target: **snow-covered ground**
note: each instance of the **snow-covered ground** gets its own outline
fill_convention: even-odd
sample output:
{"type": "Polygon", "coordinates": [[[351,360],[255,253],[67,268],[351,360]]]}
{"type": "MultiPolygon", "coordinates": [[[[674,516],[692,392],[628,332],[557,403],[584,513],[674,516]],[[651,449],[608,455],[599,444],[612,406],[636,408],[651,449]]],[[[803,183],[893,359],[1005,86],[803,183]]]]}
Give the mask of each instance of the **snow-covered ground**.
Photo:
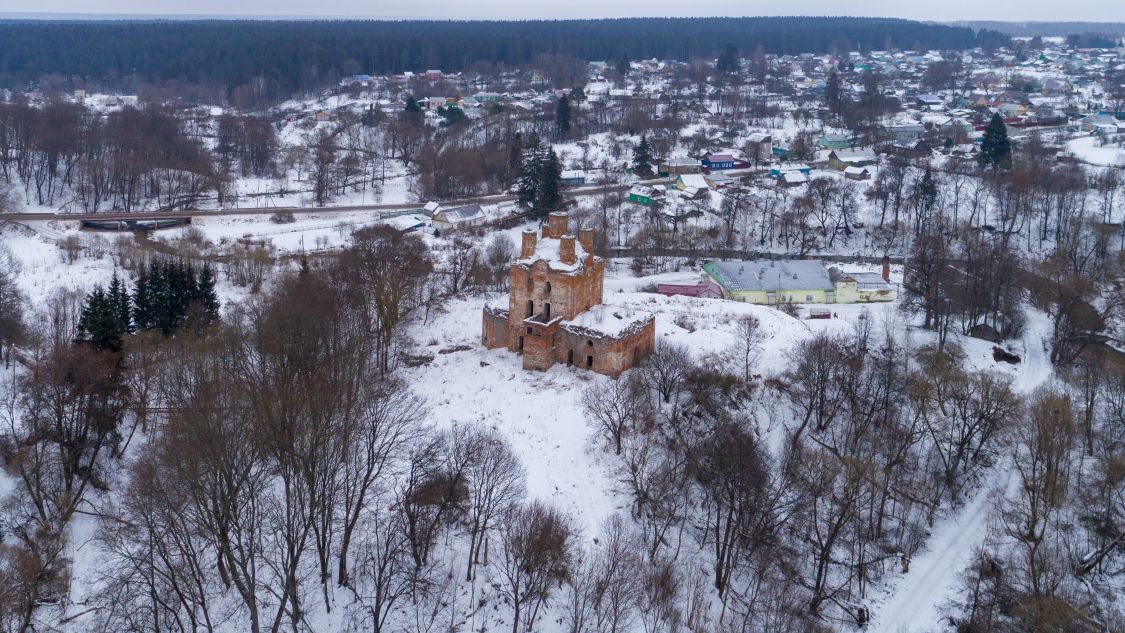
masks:
{"type": "Polygon", "coordinates": [[[1066,149],[1080,159],[1091,164],[1105,166],[1125,166],[1125,148],[1118,144],[1101,145],[1097,136],[1084,136],[1066,142],[1066,149]]]}
{"type": "MultiPolygon", "coordinates": [[[[935,525],[923,551],[911,558],[910,572],[887,582],[886,595],[881,604],[875,601],[870,629],[873,633],[926,633],[943,630],[942,616],[960,589],[961,577],[975,549],[985,541],[989,526],[1010,490],[1012,479],[1011,464],[1006,460],[994,468],[977,492],[960,507],[949,512],[935,525]]],[[[1053,374],[1046,347],[1050,325],[1044,313],[1029,309],[1026,330],[1022,340],[1008,344],[1022,359],[1018,365],[997,364],[992,358],[991,343],[965,337],[960,343],[966,353],[966,364],[971,367],[1005,373],[1011,376],[1013,388],[1022,394],[1029,394],[1052,379],[1053,374]]]]}
{"type": "MultiPolygon", "coordinates": [[[[507,438],[526,467],[530,495],[553,503],[577,518],[585,538],[594,538],[605,519],[628,504],[615,479],[617,464],[588,425],[580,403],[585,386],[608,378],[561,365],[543,373],[523,371],[519,357],[504,350],[485,350],[480,342],[481,308],[492,296],[453,299],[428,322],[416,324],[412,333],[419,352],[434,356],[428,365],[400,370],[413,391],[425,401],[431,422],[438,426],[477,425],[496,429],[507,438]]],[[[732,362],[736,321],[749,313],[759,318],[765,336],[756,373],[771,375],[783,370],[792,347],[818,331],[845,331],[861,318],[890,323],[898,337],[923,344],[931,334],[908,327],[897,313],[897,303],[829,306],[837,318],[826,320],[798,319],[772,308],[727,301],[653,295],[640,290],[655,283],[692,283],[700,278],[693,267],[640,278],[629,275],[627,261],[612,261],[605,282],[605,303],[654,313],[657,339],[686,345],[698,359],[718,363],[732,362]]],[[[960,574],[976,546],[984,541],[986,529],[1009,485],[1009,471],[1001,464],[966,502],[940,518],[923,550],[912,559],[909,574],[893,574],[871,592],[872,630],[887,633],[922,633],[939,629],[943,611],[959,589],[960,574]]],[[[34,305],[40,305],[55,287],[89,289],[94,283],[104,283],[119,265],[119,241],[135,245],[133,236],[79,232],[72,222],[5,224],[0,237],[23,264],[19,285],[34,305]],[[76,261],[68,264],[61,242],[76,235],[86,247],[76,261]]],[[[155,239],[176,240],[194,231],[216,244],[247,238],[270,241],[281,253],[340,248],[354,229],[380,221],[370,213],[304,214],[291,224],[272,224],[266,216],[227,216],[202,218],[193,228],[159,232],[155,239]]],[[[969,367],[1005,373],[1021,393],[1029,393],[1053,377],[1044,346],[1049,324],[1045,315],[1030,309],[1025,336],[1010,347],[1024,359],[1016,366],[995,363],[989,343],[971,339],[960,340],[969,367]]],[[[226,301],[241,299],[244,293],[220,277],[220,292],[226,301]]],[[[515,241],[520,226],[504,232],[515,241]]],[[[894,268],[892,281],[901,281],[901,269],[894,268]]],[[[75,538],[73,547],[80,548],[85,539],[75,538]]],[[[843,266],[847,271],[872,267],[843,266]]],[[[93,530],[88,524],[75,530],[93,530]]]]}

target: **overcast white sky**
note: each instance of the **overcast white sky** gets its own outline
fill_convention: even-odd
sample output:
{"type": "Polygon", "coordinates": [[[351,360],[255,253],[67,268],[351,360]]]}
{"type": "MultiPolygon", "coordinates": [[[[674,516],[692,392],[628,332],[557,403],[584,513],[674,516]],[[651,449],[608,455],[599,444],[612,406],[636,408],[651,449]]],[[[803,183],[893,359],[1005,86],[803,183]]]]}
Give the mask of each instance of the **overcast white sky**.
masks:
{"type": "Polygon", "coordinates": [[[651,16],[761,15],[775,14],[836,15],[845,12],[850,15],[897,17],[925,20],[987,20],[1024,21],[1042,20],[1125,21],[1125,2],[1118,0],[952,0],[913,2],[898,0],[806,0],[796,4],[729,0],[729,9],[711,2],[706,9],[693,7],[701,4],[674,0],[448,0],[75,0],[0,0],[0,13],[21,12],[82,14],[99,13],[138,15],[209,15],[404,18],[474,18],[478,19],[577,18],[651,16]]]}

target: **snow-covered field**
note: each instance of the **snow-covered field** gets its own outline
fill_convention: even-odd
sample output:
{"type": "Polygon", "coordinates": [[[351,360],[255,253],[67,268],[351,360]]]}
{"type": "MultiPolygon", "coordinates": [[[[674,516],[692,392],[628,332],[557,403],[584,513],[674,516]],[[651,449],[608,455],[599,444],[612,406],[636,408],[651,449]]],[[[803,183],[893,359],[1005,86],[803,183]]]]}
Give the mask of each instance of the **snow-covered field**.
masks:
{"type": "Polygon", "coordinates": [[[1097,137],[1093,136],[1084,136],[1066,142],[1066,149],[1080,159],[1093,165],[1125,167],[1125,148],[1118,144],[1101,145],[1097,137]]]}

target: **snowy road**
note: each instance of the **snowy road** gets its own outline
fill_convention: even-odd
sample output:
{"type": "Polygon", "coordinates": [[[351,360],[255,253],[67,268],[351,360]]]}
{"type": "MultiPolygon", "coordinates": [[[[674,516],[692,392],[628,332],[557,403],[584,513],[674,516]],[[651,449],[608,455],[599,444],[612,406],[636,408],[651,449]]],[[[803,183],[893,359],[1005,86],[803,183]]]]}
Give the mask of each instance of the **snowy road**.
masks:
{"type": "Polygon", "coordinates": [[[874,633],[918,633],[945,629],[940,622],[946,601],[952,599],[958,588],[960,575],[970,561],[974,548],[984,539],[991,518],[1000,504],[1008,485],[1010,470],[1001,480],[981,491],[955,514],[945,519],[937,529],[923,554],[915,557],[911,562],[911,572],[905,577],[890,601],[877,611],[870,629],[874,633]]]}

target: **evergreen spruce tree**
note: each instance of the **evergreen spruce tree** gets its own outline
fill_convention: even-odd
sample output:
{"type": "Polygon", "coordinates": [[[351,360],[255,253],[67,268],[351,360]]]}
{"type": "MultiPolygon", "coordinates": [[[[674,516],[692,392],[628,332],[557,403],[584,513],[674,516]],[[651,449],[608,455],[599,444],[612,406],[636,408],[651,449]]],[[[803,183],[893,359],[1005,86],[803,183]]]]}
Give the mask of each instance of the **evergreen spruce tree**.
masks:
{"type": "Polygon", "coordinates": [[[149,283],[149,270],[142,267],[135,284],[132,296],[132,304],[133,322],[137,331],[145,331],[153,328],[153,309],[151,291],[149,283]]]}
{"type": "Polygon", "coordinates": [[[88,343],[94,349],[100,351],[121,351],[124,333],[117,312],[117,307],[108,293],[99,285],[88,294],[80,316],[77,331],[77,338],[79,342],[88,343]]]}
{"type": "Polygon", "coordinates": [[[633,156],[633,173],[639,176],[644,177],[651,176],[651,164],[653,159],[650,146],[647,141],[646,137],[642,135],[640,142],[634,149],[633,156]]]}
{"type": "Polygon", "coordinates": [[[149,287],[152,312],[152,327],[168,337],[176,328],[179,310],[176,304],[175,285],[176,270],[169,262],[162,260],[154,260],[150,267],[149,287]]]}
{"type": "Polygon", "coordinates": [[[424,120],[424,115],[422,109],[413,95],[408,95],[406,99],[406,103],[402,114],[400,120],[416,125],[421,125],[424,120]]]}
{"type": "Polygon", "coordinates": [[[735,72],[739,69],[739,62],[738,51],[736,47],[733,43],[728,43],[717,59],[716,64],[716,70],[720,72],[730,73],[735,72]]]}
{"type": "Polygon", "coordinates": [[[119,324],[119,329],[124,333],[130,333],[134,331],[132,316],[132,312],[129,295],[124,283],[120,279],[115,270],[108,291],[109,297],[114,306],[115,314],[119,324]]]}
{"type": "Polygon", "coordinates": [[[566,95],[562,95],[558,101],[556,109],[556,132],[561,137],[565,136],[571,129],[571,111],[569,99],[566,95]]]}
{"type": "Polygon", "coordinates": [[[539,197],[539,189],[541,176],[546,156],[542,145],[536,138],[533,143],[529,143],[524,151],[520,174],[517,185],[518,189],[518,199],[520,204],[528,208],[534,207],[539,197]]]}
{"type": "Polygon", "coordinates": [[[918,231],[923,231],[928,224],[930,219],[930,215],[936,205],[938,194],[938,189],[931,169],[927,167],[917,183],[915,192],[919,214],[918,231]]]}
{"type": "Polygon", "coordinates": [[[623,56],[617,61],[615,70],[616,70],[622,84],[624,83],[631,69],[630,61],[627,56],[623,56]]]}
{"type": "Polygon", "coordinates": [[[562,189],[561,164],[553,148],[547,150],[541,167],[538,191],[535,207],[537,216],[542,217],[559,209],[562,201],[562,189]]]}
{"type": "MultiPolygon", "coordinates": [[[[214,323],[219,319],[220,303],[215,288],[216,282],[214,273],[209,263],[204,263],[199,275],[198,290],[197,295],[205,311],[208,318],[208,323],[214,323]]],[[[307,275],[308,265],[307,258],[302,257],[302,273],[307,275]]]]}
{"type": "Polygon", "coordinates": [[[1006,166],[1009,162],[1011,150],[1005,123],[999,113],[995,113],[991,119],[984,132],[978,160],[981,166],[994,168],[1006,166]]]}
{"type": "Polygon", "coordinates": [[[833,69],[829,74],[826,81],[825,98],[825,104],[830,114],[834,116],[840,114],[842,102],[842,95],[840,79],[837,70],[833,69]]]}

